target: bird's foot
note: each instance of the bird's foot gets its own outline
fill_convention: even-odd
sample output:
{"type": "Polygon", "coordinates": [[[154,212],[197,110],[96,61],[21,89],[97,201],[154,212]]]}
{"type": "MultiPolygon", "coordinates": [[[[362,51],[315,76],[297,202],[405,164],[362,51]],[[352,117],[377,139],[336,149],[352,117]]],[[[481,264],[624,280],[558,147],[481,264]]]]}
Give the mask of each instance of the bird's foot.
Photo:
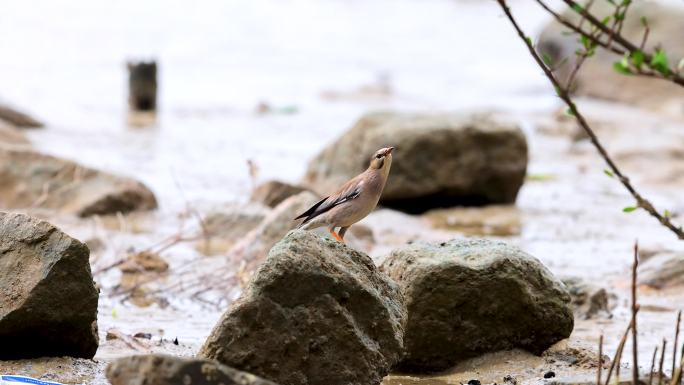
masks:
{"type": "Polygon", "coordinates": [[[333,230],[335,229],[329,229],[329,231],[334,238],[338,241],[344,244],[345,244],[345,242],[343,238],[338,234],[333,230]]]}

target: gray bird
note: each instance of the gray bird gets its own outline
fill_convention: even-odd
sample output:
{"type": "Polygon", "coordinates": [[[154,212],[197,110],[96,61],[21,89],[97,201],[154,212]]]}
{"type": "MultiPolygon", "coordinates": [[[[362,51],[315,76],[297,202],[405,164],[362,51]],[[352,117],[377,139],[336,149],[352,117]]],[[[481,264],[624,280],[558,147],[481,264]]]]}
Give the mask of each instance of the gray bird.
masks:
{"type": "Polygon", "coordinates": [[[371,158],[369,167],[362,173],[353,178],[340,187],[336,192],[318,202],[294,220],[305,218],[299,228],[307,230],[327,226],[330,233],[340,242],[344,242],[343,238],[348,228],[368,215],[376,206],[380,198],[388,178],[392,161],[392,153],[394,146],[377,150],[371,158]],[[336,227],[340,228],[339,233],[334,232],[336,227]]]}

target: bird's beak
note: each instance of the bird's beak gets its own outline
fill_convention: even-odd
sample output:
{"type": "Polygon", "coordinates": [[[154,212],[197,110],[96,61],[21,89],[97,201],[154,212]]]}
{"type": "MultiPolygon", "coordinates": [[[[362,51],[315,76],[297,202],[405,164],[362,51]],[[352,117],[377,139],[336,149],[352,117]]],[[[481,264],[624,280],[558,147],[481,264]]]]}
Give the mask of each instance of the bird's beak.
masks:
{"type": "Polygon", "coordinates": [[[390,155],[395,148],[396,147],[388,147],[387,149],[386,147],[384,154],[385,156],[390,155]]]}

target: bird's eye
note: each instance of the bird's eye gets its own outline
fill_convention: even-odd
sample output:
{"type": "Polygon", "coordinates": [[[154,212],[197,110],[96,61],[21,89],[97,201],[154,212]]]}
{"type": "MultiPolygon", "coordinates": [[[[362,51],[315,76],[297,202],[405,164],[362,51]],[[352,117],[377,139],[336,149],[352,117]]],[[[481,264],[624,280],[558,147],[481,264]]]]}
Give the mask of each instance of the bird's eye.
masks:
{"type": "Polygon", "coordinates": [[[382,157],[382,155],[380,154],[378,154],[374,157],[377,159],[383,158],[382,157]]]}

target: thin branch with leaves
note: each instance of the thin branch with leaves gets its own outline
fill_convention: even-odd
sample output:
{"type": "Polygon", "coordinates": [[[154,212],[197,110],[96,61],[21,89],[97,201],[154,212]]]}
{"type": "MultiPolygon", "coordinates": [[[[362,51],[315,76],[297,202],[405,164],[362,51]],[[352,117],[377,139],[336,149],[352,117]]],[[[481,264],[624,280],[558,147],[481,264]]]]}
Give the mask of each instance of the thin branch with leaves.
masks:
{"type": "Polygon", "coordinates": [[[684,87],[684,77],[679,66],[673,68],[665,50],[659,47],[651,51],[646,50],[646,44],[650,31],[648,20],[644,17],[640,19],[644,32],[641,40],[638,44],[631,41],[622,35],[622,28],[632,0],[609,0],[615,7],[613,14],[600,19],[589,11],[594,0],[590,0],[585,7],[573,0],[562,0],[566,5],[582,18],[577,25],[566,17],[555,11],[543,0],[535,0],[542,8],[561,24],[580,37],[582,43],[585,48],[590,45],[599,46],[608,51],[623,56],[621,60],[614,62],[614,68],[617,72],[627,75],[634,75],[662,79],[684,87]],[[583,27],[588,23],[588,28],[583,27]]]}
{"type": "MultiPolygon", "coordinates": [[[[606,172],[609,176],[616,177],[624,187],[636,201],[636,207],[643,209],[676,235],[680,240],[684,240],[684,231],[681,226],[674,224],[666,211],[662,215],[648,199],[638,192],[629,179],[620,169],[610,156],[585,118],[581,113],[570,95],[570,88],[572,84],[561,85],[551,69],[544,61],[535,48],[532,39],[524,33],[511,12],[505,0],[497,0],[507,18],[515,29],[518,35],[527,47],[530,54],[552,84],[558,96],[568,106],[568,113],[576,118],[579,124],[589,137],[591,142],[609,167],[606,172]]],[[[595,18],[582,8],[582,15],[591,23],[595,18]]],[[[621,44],[624,39],[619,34],[615,34],[614,40],[621,44]]],[[[563,0],[567,3],[573,0],[563,0]]]]}

